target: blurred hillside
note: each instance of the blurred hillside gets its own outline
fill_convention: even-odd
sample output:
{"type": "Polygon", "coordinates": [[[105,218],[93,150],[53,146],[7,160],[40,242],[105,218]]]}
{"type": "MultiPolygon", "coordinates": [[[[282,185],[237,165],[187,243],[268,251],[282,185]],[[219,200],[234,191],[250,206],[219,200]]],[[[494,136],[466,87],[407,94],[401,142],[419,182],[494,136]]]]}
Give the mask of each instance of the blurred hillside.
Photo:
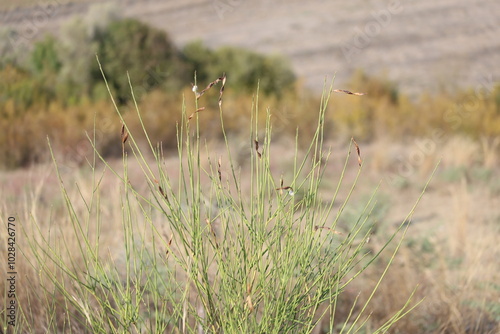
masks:
{"type": "MultiPolygon", "coordinates": [[[[453,90],[466,87],[491,89],[500,76],[500,46],[498,18],[500,2],[493,0],[470,0],[372,1],[333,1],[263,0],[251,1],[191,0],[181,1],[150,0],[144,1],[125,0],[117,1],[116,14],[126,17],[133,17],[167,31],[179,48],[193,39],[200,39],[208,46],[213,48],[225,45],[245,47],[259,52],[284,54],[290,58],[295,72],[306,81],[307,85],[317,90],[321,89],[325,75],[331,77],[336,73],[337,83],[343,85],[356,68],[363,68],[367,73],[377,75],[384,74],[399,85],[400,89],[409,95],[439,89],[453,90]]],[[[10,27],[18,34],[14,44],[21,48],[25,42],[41,38],[45,32],[57,33],[61,25],[73,16],[85,14],[94,2],[85,0],[50,0],[39,3],[33,0],[22,0],[14,5],[7,1],[0,2],[1,9],[8,10],[0,13],[0,27],[10,27]]]]}
{"type": "MultiPolygon", "coordinates": [[[[0,31],[4,38],[0,40],[0,76],[3,80],[0,92],[0,142],[4,144],[0,156],[4,162],[0,167],[14,168],[41,161],[48,156],[45,139],[49,134],[56,146],[74,160],[82,162],[90,148],[83,132],[99,131],[99,148],[105,155],[122,154],[114,139],[121,125],[110,100],[96,56],[100,59],[111,92],[125,118],[133,117],[136,101],[145,116],[145,123],[154,142],[170,143],[165,148],[175,147],[175,125],[181,116],[178,109],[184,96],[193,94],[194,82],[202,89],[225,73],[228,79],[226,89],[231,97],[225,101],[230,111],[225,116],[226,130],[238,136],[251,115],[252,96],[259,86],[260,95],[259,104],[272,111],[274,128],[279,134],[295,136],[297,127],[304,135],[314,130],[315,121],[310,111],[320,104],[319,93],[304,87],[304,79],[313,80],[314,74],[299,80],[287,55],[254,52],[260,48],[247,45],[214,47],[212,42],[194,39],[186,43],[178,43],[180,38],[148,23],[155,20],[127,18],[126,12],[132,7],[108,3],[92,4],[83,2],[74,4],[41,5],[9,11],[10,27],[0,31]],[[49,29],[56,21],[60,14],[59,26],[54,32],[49,29]]],[[[336,96],[325,118],[329,138],[351,138],[367,141],[388,137],[395,139],[423,136],[440,137],[445,134],[465,134],[475,139],[484,138],[488,140],[500,134],[500,89],[490,72],[479,85],[456,85],[445,82],[434,90],[425,89],[417,94],[408,91],[402,83],[389,80],[390,74],[376,76],[369,69],[341,72],[344,76],[349,74],[349,80],[335,80],[335,89],[349,89],[367,96],[336,96]]],[[[216,105],[207,105],[203,130],[208,137],[217,139],[220,135],[213,121],[218,119],[216,105]]],[[[389,27],[395,14],[403,14],[400,3],[374,13],[378,25],[389,27]]],[[[364,50],[355,48],[365,37],[361,35],[353,39],[353,44],[342,44],[342,55],[356,57],[364,50]]],[[[226,20],[226,14],[236,13],[236,8],[219,6],[214,9],[218,19],[213,22],[214,30],[226,20]]],[[[140,128],[142,124],[136,119],[128,126],[140,128]]],[[[174,12],[181,8],[173,5],[166,13],[174,12]]],[[[180,16],[173,22],[188,22],[180,16]]],[[[366,29],[376,29],[376,24],[369,24],[366,29]]],[[[138,16],[148,12],[143,9],[136,12],[138,16]]],[[[197,110],[188,105],[188,113],[197,110]]],[[[325,82],[316,77],[318,86],[325,82]]]]}

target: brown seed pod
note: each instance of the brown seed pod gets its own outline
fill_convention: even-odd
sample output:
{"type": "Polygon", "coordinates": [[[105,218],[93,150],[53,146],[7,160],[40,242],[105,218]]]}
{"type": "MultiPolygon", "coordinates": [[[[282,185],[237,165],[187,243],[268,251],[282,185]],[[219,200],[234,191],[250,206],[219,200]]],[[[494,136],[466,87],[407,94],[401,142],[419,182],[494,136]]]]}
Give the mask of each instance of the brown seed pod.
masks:
{"type": "Polygon", "coordinates": [[[356,148],[358,159],[358,164],[361,168],[362,163],[362,159],[361,158],[359,145],[357,143],[354,139],[355,138],[351,138],[351,139],[354,144],[356,148]]]}
{"type": "Polygon", "coordinates": [[[353,92],[346,90],[340,89],[336,89],[334,90],[333,91],[333,92],[349,94],[350,95],[354,95],[358,96],[367,95],[364,93],[357,92],[353,92]]]}

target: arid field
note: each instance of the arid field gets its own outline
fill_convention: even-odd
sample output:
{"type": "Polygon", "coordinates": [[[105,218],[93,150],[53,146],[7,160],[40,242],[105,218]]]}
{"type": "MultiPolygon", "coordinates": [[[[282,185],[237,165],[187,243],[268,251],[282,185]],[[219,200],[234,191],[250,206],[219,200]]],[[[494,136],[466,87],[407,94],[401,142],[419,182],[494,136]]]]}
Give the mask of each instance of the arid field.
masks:
{"type": "MultiPolygon", "coordinates": [[[[48,14],[44,16],[40,9],[20,5],[37,4],[35,0],[23,0],[14,11],[4,12],[0,20],[0,26],[12,26],[21,31],[26,30],[29,38],[40,38],[45,31],[57,32],[62,23],[74,16],[85,13],[92,4],[108,2],[117,4],[117,15],[135,17],[167,31],[178,45],[182,45],[194,39],[200,39],[211,47],[226,45],[239,46],[266,53],[278,53],[289,57],[297,74],[302,77],[309,86],[320,92],[326,75],[331,78],[335,75],[341,85],[352,75],[354,69],[363,68],[371,74],[384,74],[398,83],[403,90],[412,93],[447,88],[487,86],[491,88],[500,75],[497,65],[500,61],[499,41],[496,37],[500,32],[497,14],[500,10],[500,4],[494,0],[440,0],[436,1],[426,0],[416,2],[400,0],[391,2],[375,1],[329,1],[321,0],[307,1],[259,0],[255,1],[189,0],[180,2],[156,0],[81,1],[55,0],[39,1],[42,6],[49,6],[48,14]]],[[[0,8],[7,9],[16,7],[11,2],[2,0],[0,8]]]]}

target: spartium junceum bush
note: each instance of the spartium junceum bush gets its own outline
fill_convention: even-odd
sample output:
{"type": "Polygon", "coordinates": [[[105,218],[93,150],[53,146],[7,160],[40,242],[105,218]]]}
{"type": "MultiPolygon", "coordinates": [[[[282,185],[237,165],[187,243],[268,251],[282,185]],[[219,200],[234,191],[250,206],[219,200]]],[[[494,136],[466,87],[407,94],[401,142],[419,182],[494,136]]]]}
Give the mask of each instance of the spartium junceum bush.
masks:
{"type": "MultiPolygon", "coordinates": [[[[357,175],[344,201],[336,199],[346,170],[355,166],[358,177],[362,169],[360,147],[351,139],[337,186],[327,200],[321,197],[321,184],[331,155],[323,141],[325,113],[332,89],[325,91],[318,113],[316,130],[307,149],[298,149],[298,136],[289,142],[290,160],[285,171],[277,171],[274,165],[286,158],[286,153],[273,151],[271,111],[260,112],[257,94],[249,111],[251,118],[246,143],[244,150],[225,132],[223,95],[225,74],[204,88],[193,87],[194,110],[182,105],[182,123],[164,125],[177,128],[177,160],[165,155],[160,144],[154,144],[145,127],[142,134],[129,133],[126,121],[121,127],[121,140],[123,163],[116,169],[116,162],[107,161],[95,150],[93,159],[89,159],[92,174],[90,192],[78,191],[80,198],[74,199],[63,181],[56,163],[70,227],[62,237],[73,242],[55,244],[40,230],[31,237],[29,253],[35,255],[31,263],[39,274],[43,289],[38,294],[43,302],[43,324],[49,332],[106,333],[351,333],[366,331],[368,304],[373,294],[360,305],[346,305],[339,302],[345,288],[371,264],[385,267],[381,280],[394,258],[405,233],[404,224],[375,251],[369,252],[365,244],[371,232],[369,215],[366,211],[341,234],[337,226],[356,183],[357,175]],[[200,130],[200,123],[206,122],[205,91],[219,89],[220,136],[224,149],[212,153],[210,143],[200,130]],[[113,198],[104,198],[103,176],[97,171],[99,165],[119,181],[119,193],[113,198]],[[108,210],[118,210],[116,222],[102,221],[108,210]],[[115,240],[113,245],[104,244],[104,236],[111,229],[115,240]],[[149,148],[136,144],[139,134],[147,139],[149,148]],[[384,261],[374,262],[384,250],[389,252],[384,261]],[[115,203],[116,208],[104,207],[104,203],[115,203]]],[[[369,328],[372,333],[385,332],[415,306],[407,297],[401,309],[377,329],[369,328]]],[[[95,136],[89,134],[89,140],[96,148],[95,136]]],[[[137,109],[137,117],[142,124],[141,112],[137,109]]],[[[24,317],[30,319],[26,305],[24,317]]],[[[124,120],[117,106],[117,115],[124,120]]],[[[375,294],[379,280],[372,289],[375,294]]]]}

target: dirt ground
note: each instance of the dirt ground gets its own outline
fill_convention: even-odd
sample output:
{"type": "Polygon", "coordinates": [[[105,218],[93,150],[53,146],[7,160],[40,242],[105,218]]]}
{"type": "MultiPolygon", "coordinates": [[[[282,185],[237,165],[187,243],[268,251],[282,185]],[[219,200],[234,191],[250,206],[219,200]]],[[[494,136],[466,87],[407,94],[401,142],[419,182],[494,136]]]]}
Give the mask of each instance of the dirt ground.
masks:
{"type": "MultiPolygon", "coordinates": [[[[381,285],[371,307],[379,314],[374,319],[380,319],[394,313],[415,287],[419,287],[414,300],[426,299],[399,325],[409,333],[498,333],[499,320],[498,301],[500,297],[498,289],[500,248],[498,244],[500,213],[500,184],[498,180],[498,168],[490,169],[480,146],[464,139],[454,138],[440,144],[447,156],[436,150],[427,150],[419,160],[415,159],[422,146],[417,142],[402,144],[394,143],[390,147],[382,141],[370,144],[360,144],[363,170],[351,197],[344,209],[336,229],[345,237],[350,227],[359,218],[369,215],[369,223],[375,225],[367,247],[377,251],[412,210],[435,166],[441,160],[439,167],[414,213],[409,218],[409,228],[402,248],[393,267],[381,285]],[[378,185],[378,190],[367,213],[365,206],[378,185]],[[402,168],[401,160],[409,162],[410,168],[402,168]],[[473,331],[465,331],[472,324],[479,326],[473,331]],[[441,331],[437,328],[453,328],[453,331],[441,331]]],[[[39,166],[0,173],[0,215],[17,214],[20,222],[29,222],[31,215],[43,223],[64,221],[65,217],[54,166],[39,166]]],[[[116,231],[120,230],[121,207],[118,203],[121,188],[113,174],[108,171],[101,184],[103,191],[102,215],[113,227],[102,230],[102,245],[116,249],[123,247],[116,231]]],[[[325,146],[333,149],[319,192],[324,203],[329,203],[341,178],[341,172],[348,150],[349,142],[330,142],[325,146]]],[[[284,177],[286,183],[290,178],[294,151],[290,142],[281,141],[271,147],[271,160],[271,169],[276,178],[284,177]]],[[[85,165],[80,168],[67,168],[65,158],[58,160],[63,178],[72,189],[70,193],[77,195],[73,187],[77,183],[84,193],[90,194],[89,166],[85,165]]],[[[332,214],[332,220],[347,199],[359,167],[355,150],[353,149],[332,214]]],[[[351,297],[367,297],[380,274],[380,266],[376,265],[346,291],[347,305],[352,305],[351,297]]],[[[249,163],[251,147],[250,143],[246,145],[235,144],[236,152],[243,151],[236,168],[241,171],[244,193],[250,193],[249,163]]],[[[141,166],[132,160],[128,167],[131,183],[143,190],[148,189],[141,166]]],[[[165,167],[174,178],[178,171],[176,157],[172,156],[165,159],[165,167]]],[[[225,147],[215,144],[210,150],[211,162],[225,154],[225,147]]],[[[223,157],[222,178],[231,178],[228,160],[223,157]]],[[[109,161],[119,171],[121,160],[109,161]]],[[[208,155],[202,154],[202,160],[208,170],[208,155]]]]}
{"type": "MultiPolygon", "coordinates": [[[[180,46],[194,39],[200,39],[209,46],[236,45],[261,52],[282,54],[289,57],[297,74],[302,77],[308,86],[320,91],[326,75],[330,79],[335,75],[339,86],[343,85],[355,69],[362,68],[372,74],[384,74],[399,83],[402,91],[411,95],[424,91],[430,91],[443,87],[454,89],[458,87],[489,88],[500,78],[500,46],[498,17],[500,2],[493,0],[479,0],[363,1],[315,0],[311,1],[285,0],[187,0],[183,1],[161,0],[122,0],[116,2],[121,15],[136,17],[169,32],[173,40],[180,46]]],[[[39,38],[47,31],[56,32],[62,23],[75,15],[85,15],[91,5],[108,1],[79,0],[73,3],[66,0],[20,1],[15,8],[11,2],[3,0],[0,4],[0,8],[11,10],[0,12],[0,27],[10,26],[23,38],[30,41],[39,38]]]]}

